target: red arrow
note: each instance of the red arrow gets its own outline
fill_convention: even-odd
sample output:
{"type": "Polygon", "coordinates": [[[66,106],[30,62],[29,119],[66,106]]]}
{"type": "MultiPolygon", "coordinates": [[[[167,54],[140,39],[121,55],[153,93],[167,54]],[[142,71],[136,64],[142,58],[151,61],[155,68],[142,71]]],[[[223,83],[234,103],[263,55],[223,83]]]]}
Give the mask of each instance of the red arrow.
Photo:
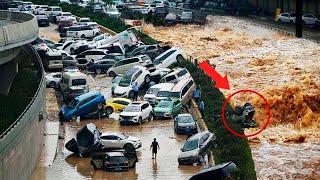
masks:
{"type": "Polygon", "coordinates": [[[215,86],[216,88],[220,88],[229,90],[230,88],[227,75],[226,74],[223,78],[206,60],[204,61],[202,61],[199,65],[202,70],[210,77],[215,81],[215,86]]]}

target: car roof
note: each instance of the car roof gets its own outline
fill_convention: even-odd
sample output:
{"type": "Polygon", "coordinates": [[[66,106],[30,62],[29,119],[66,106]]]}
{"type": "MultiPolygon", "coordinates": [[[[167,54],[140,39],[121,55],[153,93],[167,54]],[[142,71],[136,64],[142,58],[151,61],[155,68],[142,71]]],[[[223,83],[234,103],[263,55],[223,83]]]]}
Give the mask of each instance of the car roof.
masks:
{"type": "Polygon", "coordinates": [[[111,157],[122,156],[124,156],[122,152],[107,152],[106,154],[111,157]]]}
{"type": "Polygon", "coordinates": [[[70,77],[81,76],[87,76],[83,73],[79,72],[64,72],[63,75],[70,76],[70,77]]]}
{"type": "Polygon", "coordinates": [[[90,91],[86,93],[75,98],[76,99],[78,99],[79,101],[83,101],[82,100],[95,95],[99,95],[100,93],[97,91],[90,91]]]}
{"type": "Polygon", "coordinates": [[[156,84],[150,87],[151,88],[156,88],[165,89],[169,89],[173,87],[175,85],[172,83],[158,83],[160,84],[156,84]]]}
{"type": "Polygon", "coordinates": [[[183,79],[181,80],[176,84],[175,85],[171,90],[173,92],[180,92],[180,91],[189,81],[193,80],[192,77],[188,77],[190,78],[183,79]]]}
{"type": "Polygon", "coordinates": [[[181,67],[173,69],[173,72],[171,72],[164,76],[165,77],[170,76],[176,74],[177,74],[184,69],[187,69],[185,68],[179,68],[181,67]]]}
{"type": "Polygon", "coordinates": [[[187,141],[195,140],[200,138],[201,137],[205,134],[209,132],[210,131],[202,131],[204,132],[200,132],[196,134],[195,134],[187,139],[187,141]]]}
{"type": "Polygon", "coordinates": [[[182,114],[178,114],[177,117],[186,116],[194,117],[190,114],[188,113],[184,113],[182,114]]]}
{"type": "Polygon", "coordinates": [[[100,135],[101,136],[114,135],[119,135],[121,133],[111,132],[105,132],[100,135]]]}

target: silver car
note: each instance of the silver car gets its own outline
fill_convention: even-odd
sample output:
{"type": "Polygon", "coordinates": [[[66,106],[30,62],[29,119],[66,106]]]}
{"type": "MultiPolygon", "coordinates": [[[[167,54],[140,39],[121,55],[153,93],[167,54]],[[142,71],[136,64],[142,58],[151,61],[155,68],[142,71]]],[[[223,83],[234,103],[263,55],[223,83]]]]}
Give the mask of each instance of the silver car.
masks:
{"type": "Polygon", "coordinates": [[[186,165],[196,163],[202,163],[204,160],[204,156],[208,153],[210,148],[213,144],[216,139],[215,135],[214,134],[209,132],[210,131],[205,131],[196,134],[188,138],[186,142],[181,150],[182,151],[179,155],[178,159],[179,165],[186,165]]]}
{"type": "Polygon", "coordinates": [[[178,114],[174,120],[174,129],[176,133],[181,134],[193,134],[198,132],[197,127],[197,123],[194,119],[191,114],[178,114]]]}

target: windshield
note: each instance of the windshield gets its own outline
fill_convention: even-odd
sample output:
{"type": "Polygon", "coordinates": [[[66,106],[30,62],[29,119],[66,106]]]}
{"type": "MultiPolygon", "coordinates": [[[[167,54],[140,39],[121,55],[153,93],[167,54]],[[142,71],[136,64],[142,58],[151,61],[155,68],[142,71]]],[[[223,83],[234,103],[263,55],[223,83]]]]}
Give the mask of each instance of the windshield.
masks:
{"type": "Polygon", "coordinates": [[[118,134],[117,136],[122,139],[127,139],[129,137],[126,135],[122,134],[118,134]]]}
{"type": "Polygon", "coordinates": [[[75,109],[76,105],[77,107],[78,102],[76,100],[72,100],[67,106],[67,108],[71,109],[75,109]]]}
{"type": "Polygon", "coordinates": [[[86,85],[86,79],[75,79],[73,80],[72,81],[72,86],[86,85]]]}
{"type": "Polygon", "coordinates": [[[123,156],[113,156],[115,157],[111,157],[110,160],[111,163],[124,163],[126,160],[127,159],[123,156]]]}
{"type": "Polygon", "coordinates": [[[121,60],[125,58],[125,56],[120,54],[116,55],[108,54],[104,56],[103,59],[108,59],[117,60],[115,61],[121,60]]]}
{"type": "Polygon", "coordinates": [[[180,123],[190,123],[194,122],[193,118],[190,116],[179,116],[178,121],[180,123]]]}
{"type": "Polygon", "coordinates": [[[169,91],[160,91],[157,93],[157,97],[169,97],[169,91]]]}
{"type": "Polygon", "coordinates": [[[182,151],[185,152],[186,151],[190,151],[195,149],[198,148],[198,139],[194,139],[196,140],[187,141],[183,147],[182,151]]]}
{"type": "Polygon", "coordinates": [[[169,97],[176,98],[180,98],[180,92],[170,92],[170,93],[169,97]]]}
{"type": "Polygon", "coordinates": [[[149,89],[146,94],[153,94],[153,95],[157,94],[160,89],[161,88],[149,88],[149,89]]]}
{"type": "Polygon", "coordinates": [[[127,106],[125,110],[123,111],[128,112],[139,112],[140,110],[140,106],[132,105],[131,106],[127,106]]]}
{"type": "Polygon", "coordinates": [[[130,85],[131,83],[131,77],[132,76],[128,77],[127,76],[122,78],[121,79],[119,82],[119,86],[126,87],[130,85]]]}
{"type": "Polygon", "coordinates": [[[120,76],[119,76],[115,77],[115,79],[111,82],[114,83],[119,84],[121,79],[123,78],[120,76]]]}
{"type": "Polygon", "coordinates": [[[157,106],[158,107],[165,108],[169,108],[173,106],[173,102],[171,101],[160,101],[157,106]]]}

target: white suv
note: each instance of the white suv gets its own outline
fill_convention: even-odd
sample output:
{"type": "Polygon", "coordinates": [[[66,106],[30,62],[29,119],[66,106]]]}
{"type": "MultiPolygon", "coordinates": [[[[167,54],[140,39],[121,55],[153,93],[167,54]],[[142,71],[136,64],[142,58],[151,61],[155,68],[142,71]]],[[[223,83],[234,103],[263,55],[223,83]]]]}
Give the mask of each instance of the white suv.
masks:
{"type": "Polygon", "coordinates": [[[172,83],[161,83],[154,85],[150,87],[144,96],[144,100],[149,102],[152,105],[158,104],[156,103],[161,100],[169,97],[170,90],[173,88],[174,84],[172,83]]]}
{"type": "Polygon", "coordinates": [[[64,12],[60,13],[60,14],[56,16],[56,20],[57,22],[64,21],[69,21],[76,22],[76,17],[75,17],[69,12],[64,12]]]}
{"type": "Polygon", "coordinates": [[[172,47],[155,58],[154,63],[156,65],[157,69],[162,68],[167,68],[171,65],[179,61],[182,61],[184,59],[183,54],[183,52],[177,48],[173,47],[172,47]]]}
{"type": "Polygon", "coordinates": [[[170,73],[163,77],[160,81],[160,83],[166,83],[164,82],[176,83],[181,80],[184,79],[191,77],[191,76],[187,69],[185,68],[178,68],[174,69],[174,71],[170,73]]]}
{"type": "Polygon", "coordinates": [[[134,57],[125,59],[117,62],[113,66],[108,69],[107,74],[108,75],[111,77],[116,77],[116,75],[121,74],[123,74],[132,67],[138,65],[144,66],[152,63],[150,57],[146,55],[141,55],[134,57]]]}
{"type": "Polygon", "coordinates": [[[135,149],[142,147],[142,143],[141,140],[136,137],[130,136],[124,135],[126,134],[116,133],[103,133],[100,135],[101,141],[102,139],[103,148],[107,148],[124,149],[130,149],[130,146],[134,148],[135,149]]]}
{"type": "Polygon", "coordinates": [[[138,102],[133,102],[126,107],[123,112],[120,113],[119,117],[119,121],[121,125],[124,124],[135,123],[142,124],[143,121],[148,120],[153,120],[153,109],[151,105],[147,102],[145,101],[142,101],[138,102]]]}
{"type": "Polygon", "coordinates": [[[51,6],[47,8],[45,12],[45,13],[47,17],[52,16],[56,16],[60,14],[61,12],[62,14],[62,9],[60,7],[56,6],[51,6]]]}
{"type": "Polygon", "coordinates": [[[121,79],[118,85],[115,89],[114,91],[114,95],[118,97],[127,97],[132,98],[134,93],[132,90],[132,86],[136,83],[141,87],[144,83],[149,83],[150,81],[150,73],[145,67],[139,66],[134,66],[127,71],[121,79]]]}
{"type": "Polygon", "coordinates": [[[89,26],[81,25],[79,26],[73,26],[68,28],[66,35],[68,37],[85,38],[89,38],[99,35],[99,29],[93,28],[89,26]]]}

